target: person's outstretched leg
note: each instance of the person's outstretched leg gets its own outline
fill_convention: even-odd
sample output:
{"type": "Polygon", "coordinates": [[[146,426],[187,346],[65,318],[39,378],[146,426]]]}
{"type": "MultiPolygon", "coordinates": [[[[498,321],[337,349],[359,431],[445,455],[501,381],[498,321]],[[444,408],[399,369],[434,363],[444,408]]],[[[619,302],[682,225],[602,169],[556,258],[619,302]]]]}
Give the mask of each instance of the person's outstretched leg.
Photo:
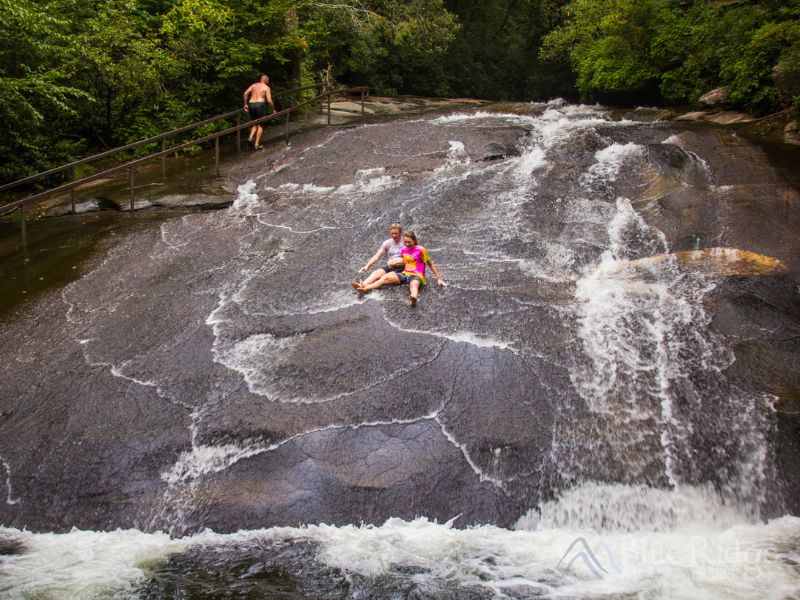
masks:
{"type": "Polygon", "coordinates": [[[263,132],[263,126],[260,124],[258,124],[256,130],[256,134],[254,148],[257,149],[261,149],[262,146],[260,144],[261,137],[263,132]]]}
{"type": "Polygon", "coordinates": [[[353,280],[351,284],[353,288],[358,290],[359,288],[372,283],[376,281],[388,272],[384,269],[377,269],[370,274],[366,279],[362,280],[353,280]]]}
{"type": "Polygon", "coordinates": [[[385,269],[377,269],[370,274],[363,282],[363,285],[369,285],[374,282],[378,280],[382,277],[388,273],[385,269]]]}
{"type": "Polygon", "coordinates": [[[363,284],[356,288],[358,292],[365,293],[375,289],[377,289],[386,285],[398,284],[400,281],[398,274],[395,272],[391,272],[385,274],[376,281],[370,284],[366,285],[363,284]]]}
{"type": "Polygon", "coordinates": [[[410,293],[410,301],[412,306],[416,305],[419,293],[421,282],[417,277],[413,277],[409,283],[410,293]]]}

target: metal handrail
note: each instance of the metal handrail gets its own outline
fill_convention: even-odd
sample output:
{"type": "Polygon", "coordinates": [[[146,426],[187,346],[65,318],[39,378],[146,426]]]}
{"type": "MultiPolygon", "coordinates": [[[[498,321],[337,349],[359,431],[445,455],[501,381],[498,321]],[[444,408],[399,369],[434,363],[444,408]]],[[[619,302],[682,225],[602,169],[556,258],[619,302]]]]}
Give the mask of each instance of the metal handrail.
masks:
{"type": "MultiPolygon", "coordinates": [[[[267,122],[281,117],[285,117],[285,127],[284,140],[288,144],[290,114],[307,106],[327,100],[328,125],[331,120],[331,96],[335,94],[360,92],[362,115],[364,114],[364,98],[369,92],[367,85],[349,88],[327,90],[311,99],[284,110],[198,138],[148,155],[82,178],[32,195],[0,207],[3,216],[19,208],[22,212],[21,227],[24,247],[26,243],[26,205],[35,203],[48,196],[72,190],[86,183],[126,169],[130,172],[130,210],[134,211],[134,175],[135,167],[148,161],[191,146],[214,140],[215,144],[215,174],[219,177],[219,140],[222,136],[236,133],[253,125],[267,122]]],[[[302,87],[284,93],[302,91],[302,87]]],[[[234,111],[228,115],[239,113],[234,111]]],[[[306,89],[317,86],[307,86],[306,89]]]]}
{"type": "MultiPolygon", "coordinates": [[[[42,172],[0,186],[0,192],[32,182],[47,176],[56,174],[78,166],[99,160],[123,151],[129,150],[173,136],[238,114],[242,108],[219,115],[167,132],[159,134],[122,146],[115,148],[42,172]]],[[[307,86],[276,92],[273,97],[299,92],[314,88],[322,87],[326,84],[313,84],[307,86]]]]}

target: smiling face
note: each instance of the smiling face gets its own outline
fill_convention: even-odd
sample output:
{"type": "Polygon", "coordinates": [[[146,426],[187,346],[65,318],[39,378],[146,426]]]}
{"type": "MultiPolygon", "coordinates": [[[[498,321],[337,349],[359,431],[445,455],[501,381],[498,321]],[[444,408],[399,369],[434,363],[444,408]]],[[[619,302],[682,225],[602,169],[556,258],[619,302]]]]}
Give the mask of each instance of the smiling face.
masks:
{"type": "Polygon", "coordinates": [[[412,237],[408,236],[404,236],[403,241],[404,246],[409,249],[413,249],[416,245],[416,242],[412,237]]]}

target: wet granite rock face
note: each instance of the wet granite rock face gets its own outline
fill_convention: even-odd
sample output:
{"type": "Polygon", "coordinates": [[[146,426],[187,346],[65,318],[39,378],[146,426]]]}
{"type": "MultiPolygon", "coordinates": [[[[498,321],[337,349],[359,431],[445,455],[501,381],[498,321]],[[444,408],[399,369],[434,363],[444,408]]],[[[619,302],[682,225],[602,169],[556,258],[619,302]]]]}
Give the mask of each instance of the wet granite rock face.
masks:
{"type": "MultiPolygon", "coordinates": [[[[71,346],[57,314],[34,315],[23,313],[25,327],[45,328],[49,336],[15,348],[11,376],[4,370],[3,404],[6,412],[2,421],[4,443],[2,456],[5,466],[6,496],[2,512],[4,525],[64,531],[73,527],[103,529],[141,526],[139,515],[143,506],[157,501],[165,490],[158,474],[189,441],[183,420],[185,412],[165,403],[148,388],[113,377],[103,365],[88,367],[79,348],[71,346]]],[[[57,309],[60,298],[50,298],[57,309]]]]}
{"type": "MultiPolygon", "coordinates": [[[[359,305],[348,283],[351,269],[333,268],[342,259],[359,262],[382,238],[386,217],[349,255],[340,257],[341,238],[286,234],[258,223],[259,215],[234,214],[193,214],[127,238],[82,279],[10,319],[4,350],[16,360],[2,369],[8,397],[4,404],[2,459],[8,464],[8,501],[0,509],[4,524],[40,529],[137,527],[185,532],[208,526],[221,530],[305,522],[381,522],[391,516],[429,515],[442,521],[462,513],[461,522],[510,522],[509,505],[516,503],[499,482],[480,476],[481,464],[496,460],[496,445],[545,452],[550,424],[547,409],[540,412],[534,432],[516,434],[530,391],[515,379],[514,355],[396,330],[374,303],[359,305]],[[224,367],[226,351],[214,337],[215,319],[223,321],[237,344],[265,335],[279,344],[300,339],[289,362],[276,351],[269,381],[248,384],[246,371],[224,367]],[[220,305],[242,285],[241,274],[250,271],[260,280],[253,300],[264,307],[230,316],[220,305]],[[290,313],[294,303],[344,294],[348,310],[290,313]],[[508,381],[493,383],[489,373],[475,377],[454,395],[454,382],[487,368],[508,381]],[[483,416],[486,400],[497,393],[507,408],[483,416]],[[492,421],[472,435],[471,428],[489,415],[492,421]],[[318,291],[308,285],[311,280],[322,282],[318,291]]],[[[352,143],[349,131],[310,132],[296,150],[281,148],[266,157],[282,164],[274,173],[253,155],[241,166],[243,180],[250,172],[269,173],[271,189],[296,182],[298,171],[313,186],[348,185],[362,173],[377,168],[388,177],[419,177],[448,161],[448,140],[429,140],[414,122],[404,126],[419,137],[419,145],[395,141],[391,131],[378,142],[389,147],[388,154],[374,155],[374,142],[352,143]],[[316,143],[338,144],[342,147],[316,151],[319,156],[339,156],[337,165],[310,157],[316,143]]],[[[312,230],[338,215],[317,199],[259,191],[259,203],[307,223],[296,228],[312,230]]],[[[481,157],[493,143],[510,153],[525,129],[510,127],[499,134],[477,132],[467,147],[481,157]]],[[[376,195],[377,202],[392,202],[384,193],[376,195]]],[[[408,310],[402,302],[393,312],[408,310]]]]}
{"type": "Polygon", "coordinates": [[[800,386],[800,364],[797,359],[800,349],[799,306],[797,293],[800,269],[800,247],[794,232],[800,229],[800,196],[794,183],[785,179],[763,149],[730,130],[701,127],[677,134],[682,153],[690,152],[691,156],[647,194],[654,196],[641,212],[667,235],[672,248],[679,250],[717,245],[732,249],[745,249],[779,261],[781,267],[773,272],[766,268],[761,276],[748,276],[746,272],[727,271],[712,253],[708,255],[707,265],[695,265],[697,271],[705,271],[715,288],[707,299],[707,308],[713,315],[712,328],[731,342],[735,358],[728,372],[733,384],[763,395],[764,406],[774,406],[775,424],[771,434],[776,442],[774,456],[783,474],[784,488],[781,498],[774,497],[775,504],[785,501],[792,513],[800,510],[797,470],[800,463],[797,411],[800,386]],[[685,184],[696,182],[699,175],[708,179],[700,194],[689,192],[685,184]]]}
{"type": "Polygon", "coordinates": [[[790,230],[798,225],[798,203],[800,199],[795,182],[788,180],[762,148],[730,129],[698,124],[674,135],[675,144],[663,144],[648,150],[657,160],[662,176],[638,200],[644,216],[666,234],[671,250],[683,250],[719,246],[744,249],[776,258],[785,263],[794,274],[798,268],[797,244],[790,230]]]}
{"type": "Polygon", "coordinates": [[[135,591],[138,598],[155,600],[167,597],[179,597],[183,595],[196,598],[229,597],[233,595],[240,597],[298,597],[336,599],[351,597],[352,579],[339,570],[326,567],[315,560],[315,544],[303,541],[274,541],[266,540],[260,543],[234,544],[199,547],[172,557],[135,591]]]}
{"type": "MultiPolygon", "coordinates": [[[[523,105],[398,119],[300,134],[290,144],[251,154],[226,173],[232,206],[220,212],[191,214],[129,234],[75,282],[7,317],[0,346],[8,360],[0,366],[3,394],[0,445],[6,488],[0,523],[40,530],[129,527],[183,534],[210,527],[218,531],[308,523],[381,523],[390,517],[416,517],[507,526],[532,507],[580,478],[667,486],[656,418],[642,419],[643,433],[632,429],[621,447],[602,437],[620,428],[611,415],[594,412],[578,389],[575,375],[596,357],[585,357],[576,285],[601,261],[624,195],[643,220],[663,233],[669,251],[716,245],[743,248],[779,258],[790,273],[764,280],[758,316],[747,315],[742,299],[753,293],[750,286],[723,283],[709,301],[720,336],[754,336],[771,349],[780,324],[796,323],[797,299],[789,293],[797,274],[796,194],[754,146],[704,125],[657,125],[609,117],[595,108],[523,105]],[[449,286],[428,285],[415,309],[408,306],[406,287],[387,288],[362,299],[349,284],[386,235],[387,224],[398,220],[419,234],[449,286]],[[768,334],[747,328],[768,314],[770,289],[784,293],[768,334]]],[[[779,393],[757,376],[757,352],[738,351],[732,382],[721,383],[718,397],[737,384],[757,393],[779,393]]],[[[641,226],[626,238],[632,260],[664,250],[641,226]]],[[[712,423],[687,452],[724,439],[723,426],[712,423]]],[[[710,480],[731,465],[714,455],[695,470],[710,480]]],[[[790,342],[775,356],[786,363],[798,354],[790,342]]]]}

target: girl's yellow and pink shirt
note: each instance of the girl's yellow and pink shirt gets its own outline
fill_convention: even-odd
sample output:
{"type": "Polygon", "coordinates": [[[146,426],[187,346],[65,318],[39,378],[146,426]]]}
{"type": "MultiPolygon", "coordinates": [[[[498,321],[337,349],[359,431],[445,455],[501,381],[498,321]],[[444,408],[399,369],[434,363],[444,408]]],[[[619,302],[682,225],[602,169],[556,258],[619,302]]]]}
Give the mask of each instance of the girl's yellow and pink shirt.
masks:
{"type": "Polygon", "coordinates": [[[408,276],[414,275],[419,277],[423,285],[426,284],[425,275],[426,267],[426,263],[429,262],[430,258],[426,249],[419,245],[417,245],[412,249],[405,247],[401,250],[401,255],[405,262],[403,273],[408,276]]]}

